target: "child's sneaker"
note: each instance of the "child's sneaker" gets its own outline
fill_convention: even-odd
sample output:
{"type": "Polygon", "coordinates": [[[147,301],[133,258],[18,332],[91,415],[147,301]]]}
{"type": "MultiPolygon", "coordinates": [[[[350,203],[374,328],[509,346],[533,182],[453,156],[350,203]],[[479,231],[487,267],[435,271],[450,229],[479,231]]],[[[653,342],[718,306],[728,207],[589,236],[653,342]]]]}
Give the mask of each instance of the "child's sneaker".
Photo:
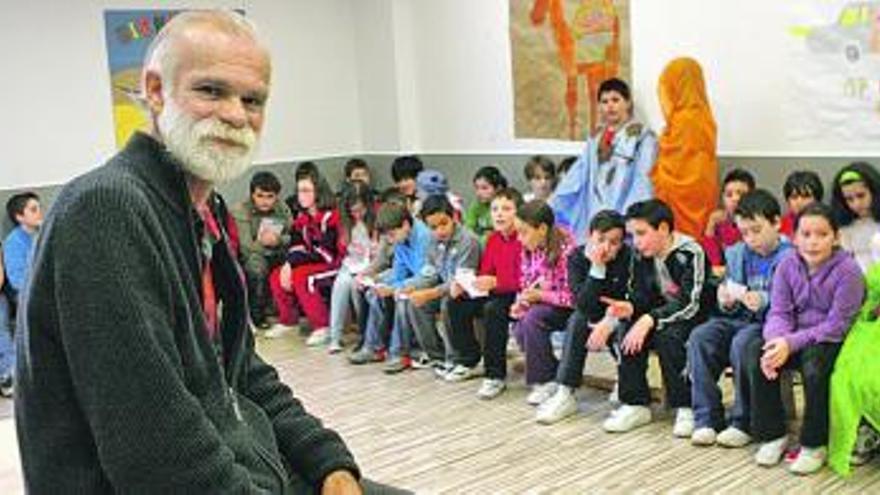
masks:
{"type": "Polygon", "coordinates": [[[716,443],[716,431],[710,427],[701,427],[694,430],[691,436],[691,444],[697,446],[710,446],[716,443]]]}
{"type": "Polygon", "coordinates": [[[384,374],[396,374],[404,371],[408,369],[412,368],[412,359],[408,356],[402,356],[397,358],[392,358],[385,366],[383,370],[384,374]]]}
{"type": "Polygon", "coordinates": [[[345,349],[344,348],[341,342],[336,340],[332,340],[329,344],[327,349],[329,354],[337,354],[343,351],[345,349]]]}
{"type": "Polygon", "coordinates": [[[641,426],[648,425],[651,421],[651,412],[650,407],[626,404],[613,411],[610,416],[603,423],[603,428],[606,432],[615,433],[621,433],[630,431],[641,426]]]}
{"type": "Polygon", "coordinates": [[[798,455],[794,461],[789,467],[789,471],[795,474],[804,475],[815,473],[820,470],[825,463],[827,455],[826,448],[824,447],[811,448],[801,447],[798,455]]]}
{"type": "Polygon", "coordinates": [[[277,323],[263,333],[264,338],[274,339],[281,338],[293,332],[294,326],[278,323],[277,323]]]}
{"type": "Polygon", "coordinates": [[[555,423],[577,412],[577,402],[571,389],[566,386],[559,386],[555,394],[540,405],[536,413],[536,420],[539,424],[543,424],[547,425],[555,423]]]}
{"type": "Polygon", "coordinates": [[[694,421],[693,410],[690,408],[678,408],[673,428],[673,436],[680,438],[689,438],[692,436],[694,429],[694,421]]]}
{"type": "Polygon", "coordinates": [[[459,364],[454,366],[445,373],[443,379],[448,382],[460,382],[475,378],[483,375],[482,367],[478,364],[472,367],[459,364]]]}
{"type": "Polygon", "coordinates": [[[385,361],[385,352],[381,350],[377,351],[374,351],[363,346],[361,349],[348,356],[348,362],[354,365],[361,365],[369,363],[380,362],[385,361]]]}
{"type": "Polygon", "coordinates": [[[309,347],[316,347],[324,345],[329,342],[329,335],[328,330],[325,326],[324,328],[320,328],[313,331],[306,340],[306,345],[309,347]]]}
{"type": "Polygon", "coordinates": [[[531,391],[527,397],[526,400],[528,404],[535,406],[539,405],[555,394],[558,385],[554,382],[548,382],[546,383],[533,385],[531,391]]]}
{"type": "Polygon", "coordinates": [[[730,426],[720,433],[719,433],[716,440],[719,446],[731,448],[741,448],[751,443],[751,438],[749,434],[733,426],[730,426]]]}
{"type": "Polygon", "coordinates": [[[478,398],[485,400],[491,400],[503,393],[506,388],[506,384],[504,380],[498,379],[487,378],[483,380],[481,385],[476,394],[478,398]]]}
{"type": "Polygon", "coordinates": [[[773,466],[777,464],[781,461],[782,457],[785,452],[788,445],[788,436],[783,436],[774,440],[762,443],[754,457],[757,464],[761,466],[773,466]]]}
{"type": "Polygon", "coordinates": [[[437,378],[445,380],[448,373],[454,368],[454,363],[447,361],[433,361],[431,367],[434,373],[437,378]]]}

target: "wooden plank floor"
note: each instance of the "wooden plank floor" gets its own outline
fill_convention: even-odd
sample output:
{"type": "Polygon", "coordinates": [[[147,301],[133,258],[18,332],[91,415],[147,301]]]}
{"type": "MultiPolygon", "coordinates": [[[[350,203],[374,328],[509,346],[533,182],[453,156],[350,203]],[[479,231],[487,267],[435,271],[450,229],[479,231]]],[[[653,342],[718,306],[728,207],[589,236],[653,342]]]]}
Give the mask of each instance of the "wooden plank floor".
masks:
{"type": "MultiPolygon", "coordinates": [[[[858,469],[850,480],[842,480],[826,469],[816,476],[801,478],[788,474],[783,467],[764,469],[753,465],[751,448],[732,450],[692,447],[688,441],[671,437],[671,415],[656,408],[659,418],[654,424],[625,435],[606,435],[599,426],[611,408],[605,391],[583,388],[578,391],[580,414],[557,425],[543,426],[534,423],[534,409],[525,403],[526,389],[519,374],[511,374],[509,391],[493,401],[479,401],[474,394],[478,380],[453,385],[439,381],[429,371],[413,371],[394,376],[383,375],[380,365],[349,366],[342,355],[330,356],[324,350],[307,349],[297,334],[274,340],[258,340],[262,355],[278,366],[282,376],[308,408],[343,435],[368,477],[423,493],[651,493],[655,492],[696,493],[821,493],[825,492],[880,493],[880,461],[858,469]]],[[[0,494],[22,493],[10,401],[0,399],[0,494]]],[[[596,366],[593,357],[587,366],[596,366]]]]}

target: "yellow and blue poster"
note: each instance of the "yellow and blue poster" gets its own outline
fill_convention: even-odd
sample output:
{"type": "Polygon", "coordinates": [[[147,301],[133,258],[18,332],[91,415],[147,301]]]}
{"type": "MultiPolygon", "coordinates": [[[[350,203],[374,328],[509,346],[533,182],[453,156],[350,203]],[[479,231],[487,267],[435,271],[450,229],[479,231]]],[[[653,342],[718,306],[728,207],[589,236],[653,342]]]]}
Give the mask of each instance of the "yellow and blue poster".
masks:
{"type": "Polygon", "coordinates": [[[140,98],[140,78],[144,56],[151,42],[164,25],[181,10],[107,10],[104,14],[107,51],[110,74],[115,134],[117,147],[122,148],[134,131],[146,128],[148,121],[148,113],[140,98]]]}

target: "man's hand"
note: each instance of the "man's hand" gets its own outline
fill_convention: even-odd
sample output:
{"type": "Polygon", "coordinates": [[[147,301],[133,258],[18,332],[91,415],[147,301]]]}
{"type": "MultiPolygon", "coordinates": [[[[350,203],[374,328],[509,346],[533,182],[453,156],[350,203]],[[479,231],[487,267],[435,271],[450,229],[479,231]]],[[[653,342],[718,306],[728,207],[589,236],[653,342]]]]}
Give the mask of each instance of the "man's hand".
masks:
{"type": "Polygon", "coordinates": [[[610,316],[620,319],[628,319],[634,314],[634,307],[629,301],[617,300],[604,296],[600,297],[600,301],[608,306],[606,313],[610,316]]]}
{"type": "Polygon", "coordinates": [[[284,263],[281,268],[280,273],[280,284],[283,289],[288,292],[292,292],[292,268],[290,263],[284,263]]]}
{"type": "Polygon", "coordinates": [[[361,495],[363,492],[359,483],[351,473],[346,470],[339,470],[331,473],[324,479],[321,491],[322,495],[361,495]]]}
{"type": "Polygon", "coordinates": [[[760,309],[762,302],[762,298],[759,292],[752,291],[747,291],[743,296],[741,300],[743,304],[749,311],[756,312],[760,309]]]}
{"type": "Polygon", "coordinates": [[[627,355],[633,355],[639,353],[643,348],[648,335],[653,328],[655,323],[653,319],[649,314],[645,314],[637,320],[635,324],[629,329],[624,338],[621,347],[622,351],[627,355]]]}
{"type": "Polygon", "coordinates": [[[609,338],[614,330],[611,322],[608,318],[604,318],[599,322],[594,325],[587,342],[587,348],[591,351],[599,351],[606,347],[609,338]]]}

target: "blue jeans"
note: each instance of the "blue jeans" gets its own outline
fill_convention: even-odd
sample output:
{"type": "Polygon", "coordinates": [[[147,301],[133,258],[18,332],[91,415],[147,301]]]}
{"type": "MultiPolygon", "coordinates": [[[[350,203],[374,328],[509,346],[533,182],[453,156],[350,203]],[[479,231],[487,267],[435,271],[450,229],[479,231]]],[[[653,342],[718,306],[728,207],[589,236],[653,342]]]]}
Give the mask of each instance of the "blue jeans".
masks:
{"type": "Polygon", "coordinates": [[[362,347],[373,351],[385,349],[389,336],[391,322],[389,318],[391,309],[394,308],[394,297],[383,298],[378,296],[372,289],[367,289],[363,292],[368,308],[367,315],[362,333],[364,341],[362,347]]]}
{"type": "Polygon", "coordinates": [[[755,338],[760,338],[763,324],[744,320],[716,317],[698,326],[692,331],[687,344],[689,369],[692,384],[691,389],[692,404],[696,428],[710,427],[718,431],[724,429],[725,423],[721,392],[718,386],[718,381],[725,368],[730,365],[734,371],[734,390],[735,400],[730,415],[730,424],[742,431],[749,432],[750,418],[750,396],[743,358],[746,343],[755,338]]]}
{"type": "Polygon", "coordinates": [[[15,366],[15,346],[12,337],[9,318],[10,312],[10,308],[5,294],[0,293],[0,379],[13,374],[15,366]]]}
{"type": "Polygon", "coordinates": [[[330,340],[334,342],[341,342],[344,327],[351,316],[351,309],[354,308],[355,316],[355,321],[359,320],[359,316],[363,310],[364,300],[364,296],[355,286],[354,280],[355,275],[351,273],[347,266],[343,266],[336,275],[332,289],[330,307],[330,340]]]}

